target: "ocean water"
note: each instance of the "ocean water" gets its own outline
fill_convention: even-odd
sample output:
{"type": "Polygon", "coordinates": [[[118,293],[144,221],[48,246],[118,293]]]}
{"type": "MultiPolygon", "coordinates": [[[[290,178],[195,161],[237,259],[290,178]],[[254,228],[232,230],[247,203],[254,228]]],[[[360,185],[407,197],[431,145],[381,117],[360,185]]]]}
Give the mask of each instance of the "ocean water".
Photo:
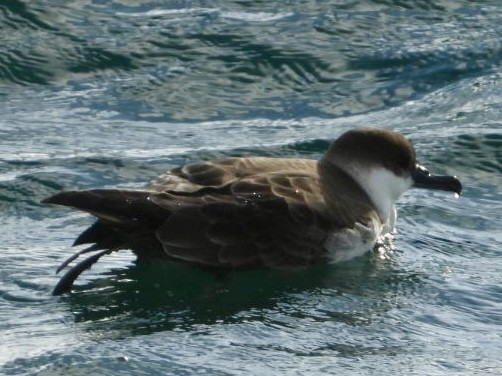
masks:
{"type": "Polygon", "coordinates": [[[502,375],[502,22],[502,4],[498,1],[437,0],[227,1],[39,0],[7,0],[0,3],[0,374],[11,375],[196,375],[502,375]],[[464,184],[464,194],[458,199],[449,193],[412,190],[401,197],[393,252],[370,254],[350,262],[289,273],[261,270],[237,272],[223,278],[179,264],[141,264],[127,250],[108,256],[82,275],[71,294],[53,298],[50,293],[58,279],[54,270],[70,253],[74,237],[93,221],[88,215],[39,203],[43,198],[62,190],[98,187],[139,187],[167,169],[188,162],[230,155],[251,155],[319,158],[332,140],[347,129],[364,126],[391,128],[402,132],[414,142],[420,162],[436,172],[457,175],[464,184]]]}

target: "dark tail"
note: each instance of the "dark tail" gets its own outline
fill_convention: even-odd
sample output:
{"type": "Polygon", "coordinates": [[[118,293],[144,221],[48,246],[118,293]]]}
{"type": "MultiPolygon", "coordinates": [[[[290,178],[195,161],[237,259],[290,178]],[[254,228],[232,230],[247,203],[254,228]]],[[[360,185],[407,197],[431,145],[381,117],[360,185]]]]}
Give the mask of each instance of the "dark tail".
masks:
{"type": "Polygon", "coordinates": [[[103,189],[61,192],[42,201],[44,203],[49,203],[72,207],[89,213],[99,218],[96,222],[77,237],[73,245],[94,244],[76,253],[62,263],[57,272],[61,270],[82,254],[91,252],[95,253],[77,264],[64,274],[53,291],[53,295],[60,295],[71,290],[73,283],[84,270],[88,269],[104,255],[123,248],[129,248],[134,249],[138,247],[156,248],[157,244],[152,244],[153,233],[166,219],[169,215],[169,211],[155,204],[150,198],[155,195],[162,195],[161,193],[137,190],[103,189]]]}
{"type": "Polygon", "coordinates": [[[48,203],[72,207],[89,213],[105,221],[125,225],[142,225],[146,226],[156,224],[161,220],[166,219],[166,209],[160,207],[151,201],[149,197],[161,194],[161,193],[138,190],[104,189],[96,189],[94,190],[61,192],[42,201],[44,203],[48,203]]]}
{"type": "MultiPolygon", "coordinates": [[[[112,250],[105,249],[83,260],[73,267],[63,275],[53,290],[52,295],[58,296],[71,291],[71,286],[72,288],[74,282],[82,272],[91,267],[95,263],[104,255],[112,252],[112,250]]],[[[82,253],[83,252],[78,252],[77,256],[82,253]]],[[[58,271],[63,267],[59,266],[58,271]]]]}

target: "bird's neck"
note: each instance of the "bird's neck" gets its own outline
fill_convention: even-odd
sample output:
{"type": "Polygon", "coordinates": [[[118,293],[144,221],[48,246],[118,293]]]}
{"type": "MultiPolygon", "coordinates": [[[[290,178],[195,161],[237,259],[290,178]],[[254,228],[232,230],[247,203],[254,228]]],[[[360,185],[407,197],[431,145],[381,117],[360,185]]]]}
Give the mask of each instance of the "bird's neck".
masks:
{"type": "Polygon", "coordinates": [[[340,218],[340,225],[345,226],[351,226],[356,222],[364,221],[371,217],[377,209],[366,192],[353,177],[338,166],[325,159],[321,159],[318,164],[318,170],[320,178],[321,189],[330,215],[334,218],[340,218]]]}

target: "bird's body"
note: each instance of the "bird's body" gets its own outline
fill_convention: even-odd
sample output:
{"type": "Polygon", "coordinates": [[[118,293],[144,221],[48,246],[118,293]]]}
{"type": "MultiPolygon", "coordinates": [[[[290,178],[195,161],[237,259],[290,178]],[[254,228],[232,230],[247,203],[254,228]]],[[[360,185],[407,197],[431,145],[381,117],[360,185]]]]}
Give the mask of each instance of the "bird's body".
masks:
{"type": "MultiPolygon", "coordinates": [[[[79,274],[106,253],[121,249],[131,249],[140,257],[179,260],[207,267],[234,269],[261,267],[284,269],[294,269],[322,262],[337,262],[351,259],[372,249],[379,237],[393,229],[395,218],[394,203],[401,193],[412,186],[416,180],[413,173],[423,171],[424,179],[432,176],[417,167],[414,150],[410,143],[400,134],[384,130],[366,129],[347,132],[334,142],[321,160],[254,157],[221,159],[185,165],[160,176],[141,190],[105,189],[63,192],[50,197],[45,202],[69,206],[91,213],[98,218],[97,222],[78,237],[74,245],[89,243],[93,245],[71,257],[62,267],[83,253],[96,252],[71,269],[61,280],[53,293],[58,294],[69,290],[79,274]]],[[[460,192],[460,183],[453,177],[438,177],[442,180],[433,188],[460,192]]]]}

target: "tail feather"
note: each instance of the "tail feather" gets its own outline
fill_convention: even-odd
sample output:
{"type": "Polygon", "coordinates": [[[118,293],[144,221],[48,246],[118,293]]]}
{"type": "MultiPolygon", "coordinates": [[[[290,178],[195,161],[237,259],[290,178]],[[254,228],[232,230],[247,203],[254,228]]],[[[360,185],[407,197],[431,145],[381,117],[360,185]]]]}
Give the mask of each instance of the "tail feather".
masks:
{"type": "Polygon", "coordinates": [[[84,211],[88,212],[105,221],[124,224],[141,225],[148,225],[157,224],[166,218],[166,209],[158,206],[150,200],[151,195],[159,195],[159,193],[140,190],[102,189],[96,189],[92,190],[60,192],[42,201],[44,203],[48,203],[72,207],[84,211]]]}
{"type": "Polygon", "coordinates": [[[58,273],[81,255],[87,253],[103,249],[103,248],[98,245],[98,244],[94,244],[90,246],[73,254],[62,263],[56,270],[56,274],[59,274],[58,273]]]}
{"type": "Polygon", "coordinates": [[[110,248],[117,244],[120,240],[119,238],[119,234],[116,234],[117,228],[105,222],[98,220],[79,235],[74,242],[72,246],[76,246],[84,244],[96,243],[100,243],[100,249],[110,248]]]}
{"type": "Polygon", "coordinates": [[[87,258],[80,262],[63,275],[53,290],[51,295],[61,295],[70,291],[72,286],[74,282],[82,272],[91,267],[95,263],[104,255],[112,252],[113,250],[106,249],[87,258]]]}
{"type": "Polygon", "coordinates": [[[57,270],[58,273],[81,255],[91,252],[97,252],[78,263],[67,271],[60,279],[53,291],[53,295],[60,295],[70,291],[74,282],[82,272],[88,269],[104,255],[125,248],[129,248],[141,253],[145,249],[160,253],[158,242],[154,235],[154,230],[164,222],[170,213],[168,209],[157,205],[149,198],[153,195],[162,195],[162,193],[138,190],[102,189],[95,190],[62,192],[43,200],[43,202],[71,207],[90,213],[98,218],[96,222],[78,236],[73,245],[92,244],[91,246],[77,252],[64,261],[57,270]]]}

